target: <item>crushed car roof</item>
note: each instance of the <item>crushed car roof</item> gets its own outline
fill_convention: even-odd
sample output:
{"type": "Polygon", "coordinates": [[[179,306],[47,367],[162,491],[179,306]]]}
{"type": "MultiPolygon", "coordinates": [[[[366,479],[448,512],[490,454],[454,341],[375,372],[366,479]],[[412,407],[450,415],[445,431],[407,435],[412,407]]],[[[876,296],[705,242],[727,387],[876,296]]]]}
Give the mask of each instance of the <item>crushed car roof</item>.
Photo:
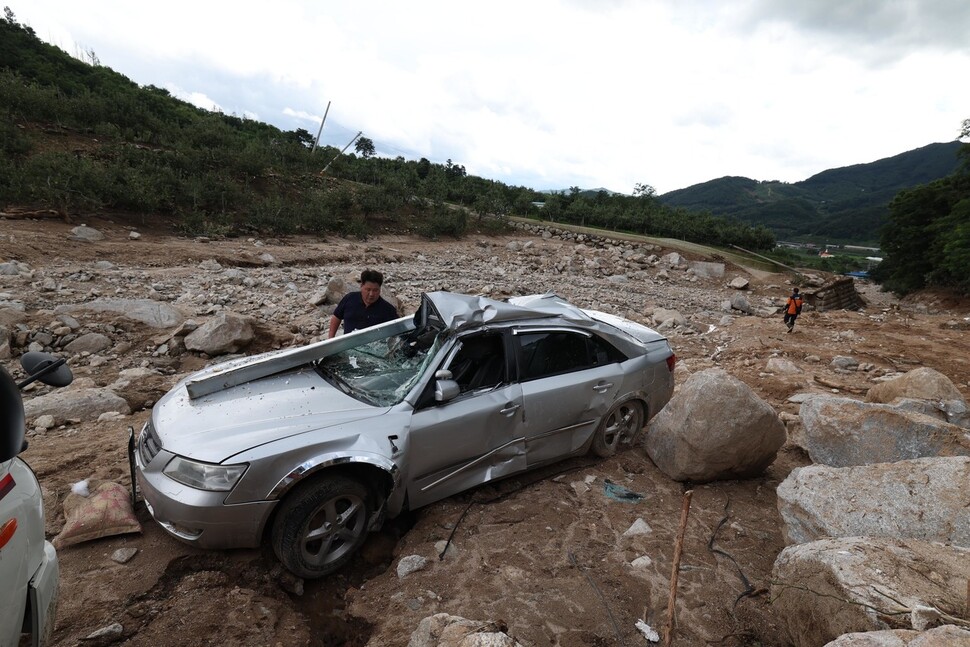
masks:
{"type": "Polygon", "coordinates": [[[247,382],[285,371],[365,343],[418,328],[432,327],[441,330],[449,329],[457,332],[497,323],[534,319],[558,319],[569,324],[590,327],[596,326],[603,317],[594,317],[555,294],[551,293],[514,297],[506,301],[442,291],[435,291],[422,294],[422,303],[414,315],[305,346],[239,359],[187,379],[185,384],[190,398],[194,399],[247,382]]]}
{"type": "Polygon", "coordinates": [[[421,307],[416,315],[416,325],[421,326],[422,311],[432,306],[443,328],[451,329],[457,332],[491,323],[497,323],[520,320],[559,317],[567,320],[571,323],[590,323],[594,320],[580,309],[552,293],[511,298],[506,302],[485,297],[459,294],[443,291],[424,293],[421,307]]]}

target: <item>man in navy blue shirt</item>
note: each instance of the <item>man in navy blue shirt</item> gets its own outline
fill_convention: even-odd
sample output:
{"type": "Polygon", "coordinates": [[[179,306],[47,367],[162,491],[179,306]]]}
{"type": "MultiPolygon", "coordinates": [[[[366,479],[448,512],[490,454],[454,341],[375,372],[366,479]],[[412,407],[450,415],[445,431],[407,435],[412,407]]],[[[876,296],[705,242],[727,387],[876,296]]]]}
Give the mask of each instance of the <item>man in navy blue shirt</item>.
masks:
{"type": "Polygon", "coordinates": [[[396,308],[381,297],[381,287],[383,283],[383,276],[380,272],[373,270],[365,270],[361,273],[360,282],[361,288],[359,292],[351,292],[343,297],[334,311],[329,324],[328,338],[333,338],[336,334],[342,321],[344,334],[360,329],[387,322],[399,317],[396,308]]]}

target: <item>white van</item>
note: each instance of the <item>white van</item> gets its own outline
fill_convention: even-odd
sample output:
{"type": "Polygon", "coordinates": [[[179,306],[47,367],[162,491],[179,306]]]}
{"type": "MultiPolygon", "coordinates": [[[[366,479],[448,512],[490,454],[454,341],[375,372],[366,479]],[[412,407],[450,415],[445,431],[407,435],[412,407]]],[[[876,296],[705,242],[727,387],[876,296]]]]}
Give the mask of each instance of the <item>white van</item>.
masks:
{"type": "Polygon", "coordinates": [[[27,372],[33,375],[19,386],[4,368],[0,365],[0,583],[0,643],[2,647],[30,644],[36,647],[48,643],[53,633],[58,595],[59,567],[55,549],[45,538],[45,525],[42,494],[38,480],[29,465],[16,456],[26,449],[24,412],[20,391],[21,387],[37,378],[58,387],[70,382],[70,372],[60,359],[58,367],[42,376],[36,375],[57,363],[51,357],[28,352],[23,363],[27,372]],[[30,642],[26,643],[23,634],[29,634],[30,642]]]}

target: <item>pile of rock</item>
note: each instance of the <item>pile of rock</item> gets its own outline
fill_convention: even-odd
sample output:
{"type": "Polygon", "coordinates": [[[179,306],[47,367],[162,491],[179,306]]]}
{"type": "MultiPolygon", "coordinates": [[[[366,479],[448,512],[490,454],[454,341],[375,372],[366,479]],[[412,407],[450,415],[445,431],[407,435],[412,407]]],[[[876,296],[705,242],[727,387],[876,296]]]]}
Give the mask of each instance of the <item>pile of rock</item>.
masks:
{"type": "Polygon", "coordinates": [[[773,568],[772,599],[787,639],[798,647],[832,645],[905,645],[920,638],[919,644],[970,645],[967,592],[970,573],[970,437],[966,402],[948,378],[929,368],[920,368],[869,389],[865,402],[830,396],[813,396],[803,401],[799,412],[806,448],[815,465],[795,469],[776,490],[787,548],[778,557],[773,568]],[[894,632],[883,642],[872,642],[855,632],[894,632]]]}
{"type": "MultiPolygon", "coordinates": [[[[940,641],[911,644],[970,645],[967,592],[970,575],[970,422],[963,396],[945,376],[929,368],[920,368],[870,388],[865,402],[829,395],[811,395],[801,405],[802,444],[815,464],[793,470],[776,491],[784,539],[789,546],[777,557],[772,574],[772,598],[785,639],[798,647],[816,647],[838,639],[837,645],[906,645],[911,640],[940,641]],[[893,631],[881,638],[877,632],[893,631]],[[875,632],[872,636],[851,632],[875,632]]],[[[776,412],[741,381],[717,368],[691,374],[665,408],[651,422],[643,445],[658,469],[674,480],[696,482],[752,477],[770,465],[786,439],[785,426],[776,412]]]]}

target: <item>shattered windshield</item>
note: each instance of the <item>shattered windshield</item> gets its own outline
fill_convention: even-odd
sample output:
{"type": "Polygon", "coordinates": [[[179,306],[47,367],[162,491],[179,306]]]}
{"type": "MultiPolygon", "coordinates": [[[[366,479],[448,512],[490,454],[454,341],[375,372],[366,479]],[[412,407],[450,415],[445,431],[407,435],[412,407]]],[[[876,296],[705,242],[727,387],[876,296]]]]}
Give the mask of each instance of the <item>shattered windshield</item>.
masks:
{"type": "Polygon", "coordinates": [[[415,330],[370,342],[323,358],[316,365],[317,372],[333,386],[358,399],[375,406],[388,406],[400,403],[417,382],[440,347],[444,336],[436,335],[430,339],[417,335],[415,330]]]}

